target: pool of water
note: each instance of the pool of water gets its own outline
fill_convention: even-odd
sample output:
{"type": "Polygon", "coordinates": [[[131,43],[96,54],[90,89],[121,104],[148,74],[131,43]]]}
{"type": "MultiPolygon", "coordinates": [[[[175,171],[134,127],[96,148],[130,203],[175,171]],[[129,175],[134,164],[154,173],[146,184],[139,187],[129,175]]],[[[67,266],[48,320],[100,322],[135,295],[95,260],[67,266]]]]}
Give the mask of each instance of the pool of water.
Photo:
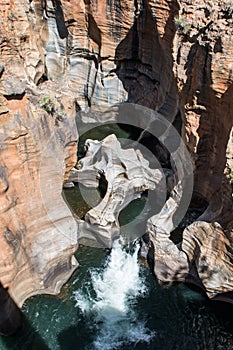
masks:
{"type": "MultiPolygon", "coordinates": [[[[198,291],[194,290],[183,284],[179,284],[165,287],[159,286],[148,267],[140,266],[139,272],[147,291],[143,293],[137,293],[128,311],[134,315],[130,322],[132,327],[137,327],[139,322],[143,321],[144,330],[148,336],[153,335],[149,341],[137,340],[125,343],[121,346],[112,348],[122,350],[132,349],[139,350],[153,349],[166,350],[183,349],[198,349],[202,350],[217,349],[228,350],[233,349],[233,333],[232,306],[225,304],[218,304],[209,301],[198,291]]],[[[23,307],[24,325],[20,335],[16,337],[0,337],[0,350],[7,350],[35,350],[49,349],[54,350],[95,350],[94,345],[100,331],[97,319],[89,314],[84,314],[77,304],[77,293],[81,295],[87,289],[91,298],[96,298],[96,293],[91,282],[93,273],[102,273],[106,268],[106,261],[111,251],[107,250],[87,247],[81,247],[77,253],[80,266],[70,280],[63,289],[61,295],[54,297],[44,295],[33,297],[26,302],[23,307]]]]}

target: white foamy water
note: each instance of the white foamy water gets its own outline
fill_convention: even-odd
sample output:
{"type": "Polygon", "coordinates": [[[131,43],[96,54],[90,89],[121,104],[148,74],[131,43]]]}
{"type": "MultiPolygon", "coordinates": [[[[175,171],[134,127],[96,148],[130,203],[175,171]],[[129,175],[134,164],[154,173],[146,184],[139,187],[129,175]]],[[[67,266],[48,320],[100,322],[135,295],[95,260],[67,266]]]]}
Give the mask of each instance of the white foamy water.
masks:
{"type": "Polygon", "coordinates": [[[76,306],[81,309],[84,315],[91,318],[89,322],[96,327],[96,338],[92,346],[97,350],[111,350],[121,347],[125,344],[144,342],[149,342],[156,335],[148,329],[143,321],[138,319],[137,315],[133,308],[133,305],[137,296],[141,296],[146,294],[146,289],[143,278],[140,277],[139,270],[140,268],[137,259],[139,244],[136,248],[135,252],[131,254],[125,251],[118,240],[114,245],[110,257],[105,268],[102,272],[95,270],[91,271],[91,283],[96,295],[93,299],[90,295],[87,288],[85,293],[81,291],[75,291],[76,306]]]}

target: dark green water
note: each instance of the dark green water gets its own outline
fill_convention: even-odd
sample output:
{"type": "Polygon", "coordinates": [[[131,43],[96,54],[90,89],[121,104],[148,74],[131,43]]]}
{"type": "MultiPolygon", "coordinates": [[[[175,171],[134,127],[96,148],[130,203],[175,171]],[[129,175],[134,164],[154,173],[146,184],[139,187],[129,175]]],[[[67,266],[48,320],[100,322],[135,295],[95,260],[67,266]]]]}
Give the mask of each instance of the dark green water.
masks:
{"type": "MultiPolygon", "coordinates": [[[[198,349],[203,350],[216,349],[229,350],[233,349],[233,330],[232,309],[229,304],[223,311],[223,306],[219,304],[218,309],[222,310],[222,314],[216,313],[216,306],[214,302],[210,303],[206,298],[199,293],[182,284],[166,287],[159,286],[148,269],[141,266],[141,272],[145,277],[145,283],[148,287],[147,295],[137,297],[133,304],[133,308],[138,318],[144,320],[148,329],[155,332],[155,336],[149,344],[140,342],[136,344],[131,343],[118,348],[122,350],[132,349],[141,350],[148,349],[171,350],[178,349],[187,350],[198,349]]],[[[73,293],[83,289],[84,284],[90,279],[90,269],[97,268],[99,272],[103,270],[108,251],[95,248],[81,247],[76,255],[81,265],[70,281],[63,289],[60,297],[42,296],[36,296],[27,301],[23,308],[25,323],[20,337],[0,338],[0,350],[10,349],[35,350],[45,349],[58,350],[74,350],[95,349],[92,345],[97,333],[95,326],[90,318],[84,316],[80,310],[75,306],[76,302],[73,293]]]]}

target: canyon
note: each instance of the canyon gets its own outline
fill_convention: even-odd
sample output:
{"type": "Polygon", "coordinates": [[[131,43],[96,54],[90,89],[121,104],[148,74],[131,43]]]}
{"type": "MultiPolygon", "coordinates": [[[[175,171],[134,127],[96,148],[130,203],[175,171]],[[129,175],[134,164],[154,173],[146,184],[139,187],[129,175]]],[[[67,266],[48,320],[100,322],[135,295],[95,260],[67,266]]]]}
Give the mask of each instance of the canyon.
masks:
{"type": "MultiPolygon", "coordinates": [[[[190,281],[201,286],[210,298],[232,301],[233,279],[233,203],[232,199],[233,157],[233,48],[232,44],[233,26],[233,11],[229,1],[217,1],[213,4],[206,0],[191,1],[149,0],[82,0],[78,2],[71,0],[2,0],[0,16],[1,23],[0,105],[0,281],[19,308],[28,297],[42,293],[57,294],[79,264],[73,256],[78,247],[78,224],[62,196],[62,187],[69,182],[69,174],[77,162],[78,131],[76,125],[77,115],[83,124],[106,122],[105,113],[126,102],[142,106],[160,114],[179,132],[191,156],[194,172],[194,187],[182,239],[178,246],[172,242],[169,230],[159,230],[153,221],[148,225],[146,244],[155,274],[161,282],[190,281]]],[[[155,151],[161,161],[167,162],[167,150],[159,144],[155,151]]]]}

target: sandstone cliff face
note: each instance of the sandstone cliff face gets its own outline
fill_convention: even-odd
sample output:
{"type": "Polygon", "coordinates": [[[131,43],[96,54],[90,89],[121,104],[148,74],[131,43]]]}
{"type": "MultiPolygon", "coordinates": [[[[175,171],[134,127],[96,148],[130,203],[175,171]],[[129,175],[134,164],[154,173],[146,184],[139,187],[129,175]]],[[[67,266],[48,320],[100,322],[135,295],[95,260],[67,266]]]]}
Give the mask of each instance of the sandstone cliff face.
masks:
{"type": "Polygon", "coordinates": [[[63,179],[67,177],[69,170],[76,164],[77,133],[75,125],[75,104],[73,98],[59,88],[58,84],[51,82],[38,83],[45,71],[43,45],[43,36],[40,32],[41,24],[40,17],[35,14],[33,3],[7,2],[1,6],[1,69],[0,92],[1,96],[0,127],[0,144],[1,148],[0,171],[0,279],[4,286],[9,287],[9,292],[15,301],[21,306],[24,300],[30,296],[42,292],[57,293],[62,285],[69,277],[77,264],[72,256],[77,244],[77,228],[70,212],[63,200],[61,195],[63,179]]]}
{"type": "MultiPolygon", "coordinates": [[[[67,166],[70,166],[70,148],[76,149],[77,134],[72,134],[73,127],[68,118],[69,114],[68,108],[63,111],[66,115],[63,120],[57,121],[58,125],[53,117],[37,106],[38,102],[38,97],[28,90],[22,100],[7,100],[10,112],[1,115],[1,237],[0,277],[3,284],[9,287],[9,291],[14,299],[21,305],[25,298],[44,289],[52,293],[58,291],[64,278],[69,276],[76,264],[75,261],[71,262],[71,257],[77,244],[76,239],[77,235],[75,223],[61,196],[63,178],[66,170],[65,159],[67,159],[67,166]],[[21,110],[23,104],[25,109],[25,115],[21,110]]],[[[66,100],[66,106],[70,104],[66,100]]]]}
{"type": "Polygon", "coordinates": [[[181,1],[179,13],[179,19],[176,20],[178,28],[174,42],[174,71],[177,78],[180,98],[180,109],[184,119],[185,133],[188,146],[194,157],[196,169],[195,194],[198,198],[206,201],[210,205],[210,209],[202,218],[210,221],[218,218],[225,226],[232,218],[232,202],[229,187],[223,175],[224,169],[227,162],[232,168],[232,149],[231,132],[233,120],[232,101],[233,88],[232,83],[232,37],[233,33],[232,8],[229,1],[217,1],[214,6],[209,1],[199,1],[193,5],[190,1],[181,1]]]}
{"type": "MultiPolygon", "coordinates": [[[[200,0],[194,3],[188,0],[180,2],[164,0],[124,1],[71,0],[11,1],[4,0],[1,6],[1,29],[0,104],[1,136],[0,179],[1,213],[0,244],[1,250],[0,279],[4,285],[10,287],[9,291],[19,305],[29,296],[43,291],[55,293],[77,265],[71,257],[76,247],[76,225],[61,196],[62,183],[76,162],[77,132],[74,123],[75,112],[80,111],[82,119],[96,119],[99,112],[118,103],[127,101],[143,105],[158,111],[172,122],[183,124],[183,136],[192,155],[195,168],[195,179],[193,207],[202,211],[208,207],[202,218],[208,221],[217,220],[230,231],[233,225],[231,196],[229,182],[224,173],[226,162],[231,168],[233,155],[231,130],[233,125],[232,104],[232,13],[227,1],[217,1],[214,8],[210,1],[200,0]]],[[[224,260],[224,248],[220,259],[224,260]]]]}
{"type": "MultiPolygon", "coordinates": [[[[181,1],[179,13],[179,18],[176,22],[178,29],[175,37],[173,54],[174,60],[174,71],[177,78],[180,100],[180,109],[184,122],[184,136],[195,163],[195,180],[193,205],[197,207],[202,203],[206,203],[207,207],[200,219],[212,224],[198,222],[193,224],[184,231],[182,246],[182,250],[187,253],[190,262],[195,266],[198,275],[209,297],[215,297],[219,294],[228,292],[232,290],[232,270],[233,264],[232,248],[233,224],[232,187],[228,185],[232,180],[232,135],[233,115],[232,38],[233,32],[232,7],[230,1],[217,1],[214,5],[207,1],[200,1],[193,3],[189,1],[181,1]],[[221,223],[222,229],[216,222],[221,223]]],[[[221,298],[229,301],[228,294],[222,294],[221,298]]]]}
{"type": "Polygon", "coordinates": [[[185,229],[183,234],[182,251],[186,253],[188,257],[190,265],[196,266],[197,274],[207,293],[210,298],[216,298],[233,302],[226,292],[232,291],[233,277],[232,250],[232,234],[223,231],[220,225],[216,223],[209,223],[198,221],[192,224],[185,229]]]}

